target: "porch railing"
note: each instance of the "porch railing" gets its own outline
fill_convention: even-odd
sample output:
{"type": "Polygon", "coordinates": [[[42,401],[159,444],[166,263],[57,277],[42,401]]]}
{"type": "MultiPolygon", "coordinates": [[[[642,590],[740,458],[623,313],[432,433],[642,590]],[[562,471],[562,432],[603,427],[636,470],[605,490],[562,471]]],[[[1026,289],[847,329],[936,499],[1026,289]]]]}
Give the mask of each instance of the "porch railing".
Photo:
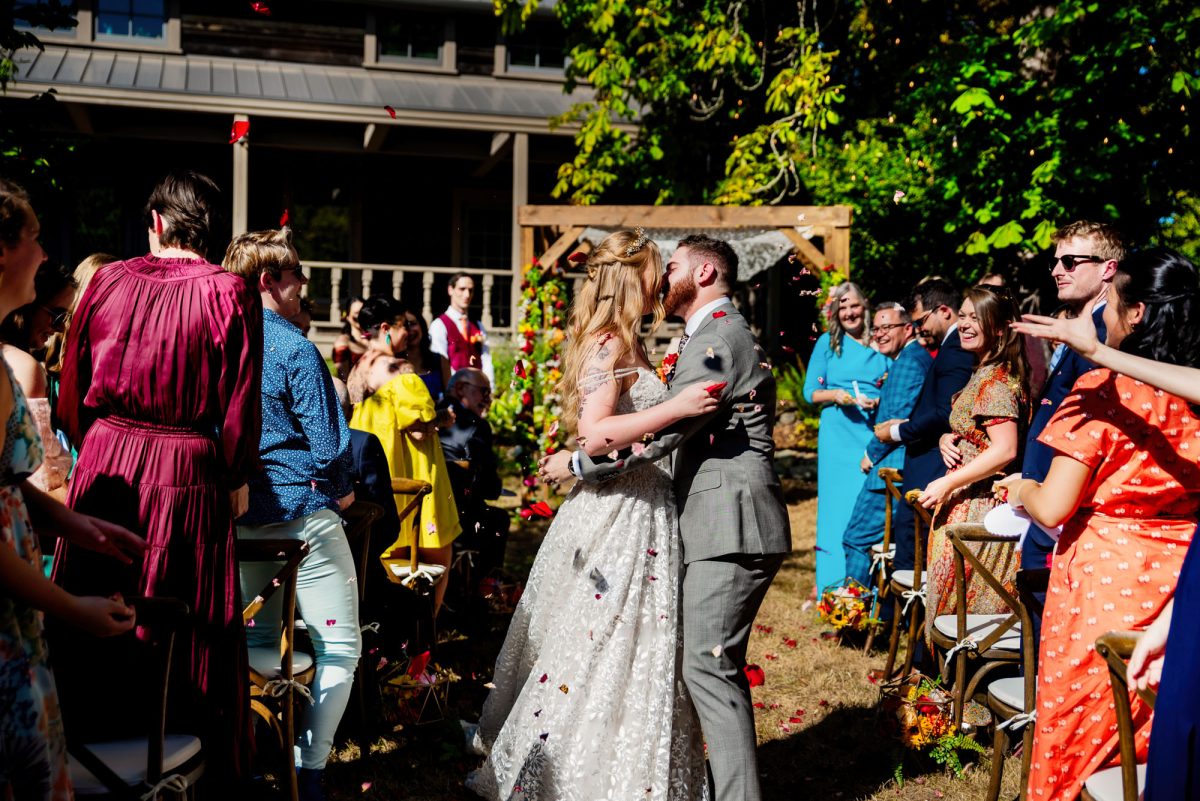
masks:
{"type": "MultiPolygon", "coordinates": [[[[348,273],[358,273],[361,287],[372,286],[377,273],[389,273],[391,291],[394,297],[400,298],[406,282],[421,280],[421,313],[428,322],[442,312],[447,302],[445,297],[433,298],[433,289],[437,274],[448,275],[464,270],[456,267],[322,261],[305,260],[304,265],[309,274],[309,284],[305,288],[305,296],[309,295],[315,277],[322,271],[328,271],[329,283],[328,313],[324,318],[314,317],[314,333],[324,333],[341,326],[342,300],[342,284],[348,273]]],[[[509,306],[508,324],[498,326],[493,318],[493,295],[497,278],[513,278],[512,270],[479,268],[466,270],[475,278],[482,308],[481,321],[486,329],[497,334],[512,335],[517,312],[511,292],[505,300],[509,306]]],[[[326,299],[313,297],[314,301],[326,299]]],[[[325,281],[317,281],[322,287],[325,281]]]]}

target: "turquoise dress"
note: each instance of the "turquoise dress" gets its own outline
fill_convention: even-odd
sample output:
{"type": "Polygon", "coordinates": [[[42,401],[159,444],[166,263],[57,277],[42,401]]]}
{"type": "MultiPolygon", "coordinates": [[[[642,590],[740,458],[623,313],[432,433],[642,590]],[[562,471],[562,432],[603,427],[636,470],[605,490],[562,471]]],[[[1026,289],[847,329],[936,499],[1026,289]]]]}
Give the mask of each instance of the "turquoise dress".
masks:
{"type": "MultiPolygon", "coordinates": [[[[73,797],[69,778],[61,716],[43,634],[42,612],[0,591],[0,799],[48,801],[68,801],[73,797]]],[[[38,539],[31,526],[19,483],[35,471],[43,459],[42,444],[20,388],[1,359],[0,381],[8,381],[12,387],[13,409],[7,420],[0,420],[6,435],[0,453],[0,547],[14,549],[20,558],[41,569],[41,554],[38,539]]]]}
{"type": "MultiPolygon", "coordinates": [[[[873,435],[874,411],[867,412],[854,405],[843,407],[833,404],[824,404],[820,417],[818,441],[818,487],[816,557],[816,584],[818,592],[846,577],[846,569],[842,538],[865,478],[859,467],[867,444],[873,435]]],[[[818,339],[808,365],[803,391],[805,399],[810,403],[816,390],[845,390],[853,395],[856,381],[860,395],[870,398],[878,398],[891,361],[879,352],[860,344],[848,336],[843,336],[840,356],[834,352],[827,332],[818,339]]]]}

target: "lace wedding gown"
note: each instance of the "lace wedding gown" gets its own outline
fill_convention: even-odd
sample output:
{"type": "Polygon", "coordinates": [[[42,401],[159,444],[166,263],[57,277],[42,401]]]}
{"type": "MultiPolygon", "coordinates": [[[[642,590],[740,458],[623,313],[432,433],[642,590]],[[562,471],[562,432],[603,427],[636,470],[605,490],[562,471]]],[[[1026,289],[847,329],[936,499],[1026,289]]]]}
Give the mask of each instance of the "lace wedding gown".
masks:
{"type": "MultiPolygon", "coordinates": [[[[658,801],[690,801],[708,798],[700,727],[680,673],[681,639],[679,620],[682,561],[671,475],[658,465],[648,463],[603,483],[578,483],[560,509],[541,546],[496,663],[493,688],[484,706],[475,745],[488,755],[484,765],[468,777],[467,786],[491,801],[581,801],[651,799],[658,801]]],[[[666,390],[653,371],[639,368],[636,383],[618,400],[617,413],[641,410],[664,400],[666,390]]]]}

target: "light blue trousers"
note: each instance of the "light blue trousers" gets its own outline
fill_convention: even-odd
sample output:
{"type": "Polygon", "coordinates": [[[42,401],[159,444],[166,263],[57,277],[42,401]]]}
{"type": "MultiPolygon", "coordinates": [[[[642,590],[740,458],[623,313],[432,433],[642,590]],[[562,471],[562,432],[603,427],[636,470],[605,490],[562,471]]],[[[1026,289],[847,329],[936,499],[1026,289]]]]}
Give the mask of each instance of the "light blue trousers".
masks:
{"type": "MultiPolygon", "coordinates": [[[[348,701],[361,648],[355,563],[339,516],[331,510],[323,510],[297,520],[260,526],[238,526],[238,539],[299,539],[308,543],[309,552],[299,566],[297,585],[297,617],[305,622],[315,651],[316,675],[311,688],[315,703],[305,709],[298,727],[298,766],[311,769],[323,769],[331,751],[335,733],[348,701]]],[[[282,593],[276,591],[255,618],[253,627],[246,629],[249,647],[278,647],[281,635],[282,593]]],[[[258,562],[241,565],[240,574],[243,598],[253,598],[280,568],[275,563],[258,562]]]]}

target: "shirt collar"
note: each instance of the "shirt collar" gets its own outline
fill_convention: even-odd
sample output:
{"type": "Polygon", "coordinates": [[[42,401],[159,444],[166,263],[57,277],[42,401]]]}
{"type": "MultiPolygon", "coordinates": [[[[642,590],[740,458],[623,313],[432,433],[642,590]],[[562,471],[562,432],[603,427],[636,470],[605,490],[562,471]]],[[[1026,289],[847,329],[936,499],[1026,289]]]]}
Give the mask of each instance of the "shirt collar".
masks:
{"type": "Polygon", "coordinates": [[[445,314],[456,322],[462,319],[466,319],[466,315],[456,310],[454,307],[450,306],[446,310],[445,314]]]}
{"type": "Polygon", "coordinates": [[[731,302],[729,296],[723,296],[702,307],[690,316],[687,321],[685,327],[685,335],[691,337],[696,332],[708,315],[724,304],[731,302]]]}
{"type": "Polygon", "coordinates": [[[946,341],[948,340],[952,333],[954,333],[957,329],[957,321],[951,325],[946,334],[945,334],[940,344],[944,346],[946,341]]]}

